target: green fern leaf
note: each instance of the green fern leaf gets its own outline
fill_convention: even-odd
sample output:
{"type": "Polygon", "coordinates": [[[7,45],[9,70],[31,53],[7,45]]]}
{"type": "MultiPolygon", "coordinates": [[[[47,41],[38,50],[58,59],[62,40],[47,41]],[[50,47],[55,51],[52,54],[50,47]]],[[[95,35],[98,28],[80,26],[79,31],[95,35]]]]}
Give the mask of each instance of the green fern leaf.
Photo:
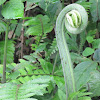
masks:
{"type": "Polygon", "coordinates": [[[89,10],[91,6],[91,3],[90,2],[86,2],[86,0],[79,0],[75,3],[77,3],[83,6],[86,10],[86,11],[90,11],[89,10]]]}
{"type": "Polygon", "coordinates": [[[46,90],[46,86],[47,88],[49,81],[50,83],[51,78],[48,76],[44,77],[42,77],[32,80],[31,80],[23,84],[19,84],[17,85],[12,83],[8,83],[2,84],[0,86],[0,100],[38,100],[35,98],[31,98],[35,95],[44,95],[42,94],[49,92],[46,90]]]}
{"type": "Polygon", "coordinates": [[[54,54],[57,50],[58,51],[57,43],[56,42],[56,38],[54,38],[54,39],[50,47],[50,48],[47,53],[46,57],[47,61],[53,53],[54,54]]]}

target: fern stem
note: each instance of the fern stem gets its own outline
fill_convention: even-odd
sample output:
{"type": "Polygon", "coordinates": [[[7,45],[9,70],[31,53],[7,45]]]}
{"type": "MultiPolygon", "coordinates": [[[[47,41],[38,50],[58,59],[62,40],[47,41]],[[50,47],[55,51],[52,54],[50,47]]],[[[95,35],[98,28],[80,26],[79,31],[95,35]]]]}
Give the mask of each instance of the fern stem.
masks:
{"type": "Polygon", "coordinates": [[[4,49],[4,53],[3,66],[3,74],[2,83],[6,83],[6,66],[7,54],[7,47],[8,35],[9,23],[7,21],[6,28],[5,41],[4,49]]]}
{"type": "Polygon", "coordinates": [[[21,85],[20,83],[19,85],[17,85],[16,93],[16,97],[15,100],[18,100],[18,91],[21,85]]]}
{"type": "MultiPolygon", "coordinates": [[[[69,50],[66,42],[64,31],[64,26],[66,26],[66,28],[69,32],[74,34],[78,34],[84,31],[87,25],[88,20],[88,16],[86,11],[85,10],[81,5],[77,4],[71,4],[69,5],[62,10],[59,15],[56,22],[56,36],[57,44],[59,51],[62,65],[64,77],[65,82],[66,94],[66,100],[68,100],[69,95],[74,92],[76,92],[75,82],[73,70],[73,65],[71,61],[69,50]],[[74,20],[72,19],[71,18],[70,14],[73,14],[73,12],[75,16],[73,17],[76,18],[74,20]],[[76,23],[76,27],[75,25],[74,23],[76,23]],[[75,17],[77,16],[78,14],[78,17],[75,17]],[[70,19],[67,19],[68,17],[70,19]],[[66,17],[67,14],[67,18],[66,17]],[[75,14],[76,12],[76,15],[75,14]]],[[[75,97],[74,100],[77,100],[77,97],[75,97]]]]}

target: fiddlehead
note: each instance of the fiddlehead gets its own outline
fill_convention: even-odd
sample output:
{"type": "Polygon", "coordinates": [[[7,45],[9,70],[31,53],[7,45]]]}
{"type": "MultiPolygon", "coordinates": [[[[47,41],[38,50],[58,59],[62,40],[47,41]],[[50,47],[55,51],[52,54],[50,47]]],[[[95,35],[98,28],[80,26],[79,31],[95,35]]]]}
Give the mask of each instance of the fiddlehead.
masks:
{"type": "MultiPolygon", "coordinates": [[[[56,22],[56,36],[57,44],[59,51],[62,65],[63,69],[64,77],[65,81],[66,93],[67,99],[69,95],[70,94],[74,92],[76,92],[75,85],[73,70],[73,68],[69,52],[68,48],[64,35],[64,25],[68,31],[73,34],[78,34],[85,30],[86,26],[87,26],[88,18],[87,12],[85,10],[81,5],[77,4],[71,4],[69,5],[62,10],[59,15],[56,22]]],[[[77,100],[76,98],[75,100],[77,100]]]]}

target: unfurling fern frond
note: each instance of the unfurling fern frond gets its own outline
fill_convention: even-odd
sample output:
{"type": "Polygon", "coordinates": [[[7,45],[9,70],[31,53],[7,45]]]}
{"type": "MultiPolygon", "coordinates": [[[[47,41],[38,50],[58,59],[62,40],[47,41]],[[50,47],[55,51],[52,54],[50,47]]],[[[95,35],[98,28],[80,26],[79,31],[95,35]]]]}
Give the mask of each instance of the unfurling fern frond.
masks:
{"type": "MultiPolygon", "coordinates": [[[[77,4],[71,4],[69,5],[62,10],[57,18],[56,25],[56,37],[57,43],[59,50],[61,60],[63,71],[65,81],[66,95],[66,100],[68,100],[69,95],[74,92],[76,92],[76,87],[74,78],[73,67],[71,60],[69,51],[66,41],[64,31],[64,25],[68,31],[73,34],[78,34],[84,31],[86,28],[88,21],[88,16],[86,11],[81,5],[77,4]]],[[[77,97],[76,97],[72,100],[77,100],[77,97]]]]}
{"type": "Polygon", "coordinates": [[[15,85],[17,84],[9,83],[1,84],[0,87],[0,100],[38,100],[35,98],[31,98],[35,95],[44,95],[42,94],[47,93],[46,88],[47,87],[49,82],[51,79],[50,77],[42,77],[32,80],[29,81],[23,84],[15,85]]]}

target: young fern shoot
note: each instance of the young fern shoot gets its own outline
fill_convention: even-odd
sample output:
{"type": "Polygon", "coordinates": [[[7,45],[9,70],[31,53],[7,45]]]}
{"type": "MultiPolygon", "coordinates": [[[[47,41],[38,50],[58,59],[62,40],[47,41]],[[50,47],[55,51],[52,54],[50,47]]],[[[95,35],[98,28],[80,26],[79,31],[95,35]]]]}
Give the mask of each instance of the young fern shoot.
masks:
{"type": "MultiPolygon", "coordinates": [[[[81,5],[77,4],[71,4],[67,6],[60,12],[60,13],[57,19],[56,24],[56,38],[57,44],[59,51],[62,65],[64,77],[65,82],[66,94],[66,99],[68,99],[68,97],[71,93],[76,92],[75,83],[74,75],[73,70],[73,66],[71,60],[69,51],[66,41],[64,34],[64,27],[66,27],[66,28],[70,33],[74,34],[78,34],[84,31],[86,28],[88,21],[88,16],[86,11],[81,5]]],[[[77,98],[73,99],[76,100],[77,100],[77,98]]]]}

